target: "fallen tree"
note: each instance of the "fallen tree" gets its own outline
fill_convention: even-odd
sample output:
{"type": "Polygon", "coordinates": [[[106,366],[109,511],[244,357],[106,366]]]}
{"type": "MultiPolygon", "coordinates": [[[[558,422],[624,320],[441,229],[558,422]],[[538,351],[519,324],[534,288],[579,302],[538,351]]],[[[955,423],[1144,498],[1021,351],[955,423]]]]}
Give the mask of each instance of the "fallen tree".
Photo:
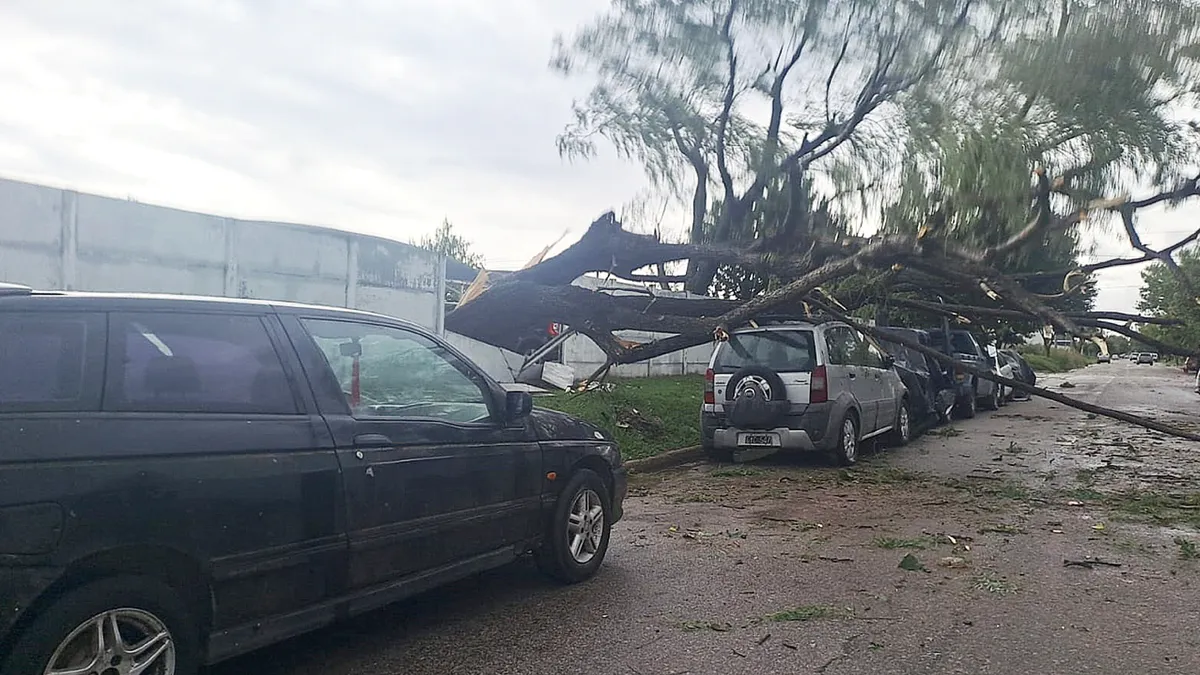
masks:
{"type": "MultiPolygon", "coordinates": [[[[996,246],[978,250],[955,241],[932,222],[913,226],[910,233],[828,239],[814,233],[757,241],[747,246],[666,243],[652,236],[627,232],[611,212],[594,221],[580,240],[553,257],[503,277],[446,316],[446,328],[491,344],[513,350],[541,337],[550,322],[563,323],[594,341],[606,356],[606,362],[589,380],[603,378],[611,366],[638,362],[727,337],[728,332],[769,314],[802,312],[806,303],[817,302],[824,286],[861,274],[876,274],[881,291],[845,309],[854,310],[872,302],[890,302],[971,322],[985,316],[1036,320],[1066,334],[1086,337],[1106,329],[1157,347],[1163,353],[1186,356],[1198,353],[1194,347],[1168,344],[1140,333],[1132,324],[1171,324],[1171,317],[1148,317],[1112,312],[1065,312],[1054,309],[1051,300],[1024,287],[1030,276],[1005,275],[991,263],[997,256],[1038,244],[1038,237],[1055,228],[1075,227],[1096,210],[1119,214],[1130,242],[1145,258],[1114,261],[1112,265],[1169,259],[1183,244],[1152,250],[1144,244],[1136,228],[1137,211],[1170,200],[1176,202],[1200,196],[1200,175],[1170,190],[1138,200],[1126,198],[1092,200],[1058,216],[1050,207],[1052,193],[1069,200],[1073,197],[1062,180],[1050,181],[1039,171],[1033,193],[1032,217],[1026,227],[996,246]],[[765,271],[787,282],[745,301],[665,295],[649,284],[678,283],[681,278],[660,273],[668,264],[699,262],[765,271]],[[890,296],[891,290],[909,283],[919,289],[933,279],[949,288],[979,288],[996,306],[950,305],[890,296]],[[571,283],[586,274],[599,274],[646,284],[635,291],[582,288],[571,283]],[[635,344],[616,336],[623,330],[650,331],[668,336],[635,344]]],[[[1030,390],[1033,394],[1167,433],[1163,425],[1042,390],[1030,390]]],[[[1038,276],[1057,275],[1067,295],[1078,290],[1090,269],[1077,268],[1038,276]]],[[[1180,240],[1187,243],[1200,237],[1200,228],[1180,240]]],[[[1194,288],[1193,279],[1183,278],[1182,288],[1194,288]]],[[[1186,274],[1176,265],[1168,265],[1174,274],[1186,274]]]]}

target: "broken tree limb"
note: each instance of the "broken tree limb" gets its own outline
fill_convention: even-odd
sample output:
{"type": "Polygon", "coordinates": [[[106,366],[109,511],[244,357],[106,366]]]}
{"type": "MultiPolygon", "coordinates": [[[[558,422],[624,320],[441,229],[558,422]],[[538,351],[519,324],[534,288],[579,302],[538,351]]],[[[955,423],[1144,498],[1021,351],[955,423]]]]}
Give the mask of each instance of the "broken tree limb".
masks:
{"type": "Polygon", "coordinates": [[[857,330],[878,340],[895,343],[916,351],[940,363],[953,366],[963,371],[1026,393],[1048,399],[1087,412],[1115,419],[1172,436],[1200,442],[1200,434],[1177,428],[1151,419],[1077,400],[1049,390],[1012,379],[962,362],[901,335],[885,333],[867,325],[841,312],[818,299],[809,297],[808,301],[832,316],[848,324],[857,330]]]}

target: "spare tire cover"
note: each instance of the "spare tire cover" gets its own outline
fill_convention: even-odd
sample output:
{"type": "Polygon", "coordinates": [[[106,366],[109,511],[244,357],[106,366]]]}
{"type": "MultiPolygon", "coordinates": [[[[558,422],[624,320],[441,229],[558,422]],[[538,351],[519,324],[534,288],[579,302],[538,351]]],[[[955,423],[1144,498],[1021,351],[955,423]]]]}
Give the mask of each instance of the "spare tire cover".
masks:
{"type": "Polygon", "coordinates": [[[775,426],[790,406],[784,384],[779,375],[770,369],[760,366],[751,365],[742,368],[734,372],[725,390],[727,417],[730,425],[741,428],[769,428],[775,426]]]}

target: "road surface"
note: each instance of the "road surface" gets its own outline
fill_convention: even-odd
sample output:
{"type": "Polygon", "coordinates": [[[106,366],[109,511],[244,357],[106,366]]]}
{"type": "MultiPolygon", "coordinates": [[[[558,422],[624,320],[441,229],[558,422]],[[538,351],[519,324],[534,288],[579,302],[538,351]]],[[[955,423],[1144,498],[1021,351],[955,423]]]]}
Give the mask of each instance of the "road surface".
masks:
{"type": "MultiPolygon", "coordinates": [[[[529,564],[517,564],[214,668],[209,675],[557,674],[778,673],[1200,673],[1200,561],[1181,558],[1200,544],[1200,446],[1036,399],[943,428],[900,449],[881,451],[850,472],[827,468],[815,461],[779,460],[734,467],[700,464],[637,479],[602,574],[580,586],[563,587],[544,581],[529,564]]],[[[1118,361],[1039,381],[1072,396],[1197,428],[1200,398],[1180,370],[1118,361]]]]}

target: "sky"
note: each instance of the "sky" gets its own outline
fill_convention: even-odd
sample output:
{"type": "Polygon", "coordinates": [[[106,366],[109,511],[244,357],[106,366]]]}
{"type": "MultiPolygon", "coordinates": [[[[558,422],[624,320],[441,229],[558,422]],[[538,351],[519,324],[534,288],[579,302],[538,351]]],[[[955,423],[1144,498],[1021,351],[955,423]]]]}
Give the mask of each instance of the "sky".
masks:
{"type": "MultiPolygon", "coordinates": [[[[420,238],[448,218],[494,268],[516,268],[568,230],[577,237],[597,215],[633,201],[648,186],[639,169],[606,151],[591,161],[570,163],[559,158],[554,139],[569,120],[571,101],[586,95],[590,82],[565,79],[547,69],[554,36],[588,20],[609,4],[605,0],[159,0],[0,0],[0,176],[226,216],[324,225],[407,241],[420,238]]],[[[1131,310],[1138,295],[1139,271],[1129,268],[1102,273],[1100,309],[1131,310]]],[[[1169,243],[1200,218],[1200,207],[1185,211],[1148,214],[1141,224],[1150,246],[1169,243]]],[[[1100,255],[1133,255],[1121,238],[1111,234],[1092,238],[1100,255]]],[[[662,224],[668,235],[685,231],[685,208],[670,208],[662,224]]]]}

